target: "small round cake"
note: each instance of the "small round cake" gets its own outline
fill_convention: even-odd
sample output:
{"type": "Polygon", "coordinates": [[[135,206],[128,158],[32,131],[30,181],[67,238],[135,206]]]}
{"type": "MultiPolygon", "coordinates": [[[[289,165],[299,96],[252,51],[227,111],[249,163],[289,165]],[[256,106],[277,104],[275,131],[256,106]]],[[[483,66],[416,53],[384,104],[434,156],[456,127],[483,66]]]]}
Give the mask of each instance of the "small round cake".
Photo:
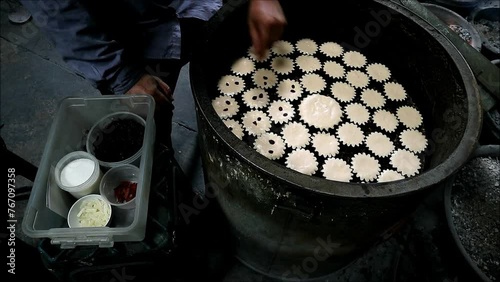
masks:
{"type": "Polygon", "coordinates": [[[421,132],[416,130],[410,129],[408,129],[401,132],[400,137],[400,141],[403,146],[409,150],[415,153],[419,153],[424,151],[427,147],[428,142],[426,136],[421,132]]]}
{"type": "Polygon", "coordinates": [[[381,183],[384,182],[390,182],[399,180],[404,179],[404,176],[403,176],[399,173],[393,170],[383,170],[380,174],[378,178],[377,177],[377,182],[381,183]]]}
{"type": "Polygon", "coordinates": [[[351,86],[351,85],[345,82],[336,82],[334,83],[333,83],[330,89],[331,90],[331,94],[337,99],[342,102],[349,102],[355,97],[356,93],[356,92],[355,88],[351,86]]]}
{"type": "Polygon", "coordinates": [[[366,57],[362,54],[360,52],[354,51],[347,51],[349,52],[345,52],[343,58],[343,62],[348,66],[354,68],[359,68],[363,67],[366,63],[366,57]]]}
{"type": "Polygon", "coordinates": [[[340,122],[343,113],[341,108],[339,104],[333,98],[318,94],[314,94],[308,96],[304,98],[299,106],[299,114],[301,119],[309,125],[315,127],[319,129],[327,129],[331,128],[340,122]]]}
{"type": "Polygon", "coordinates": [[[285,145],[281,137],[274,133],[264,133],[256,138],[254,145],[255,150],[269,159],[274,160],[281,158],[285,152],[285,145]]]}
{"type": "Polygon", "coordinates": [[[264,62],[268,61],[271,57],[271,52],[268,48],[268,50],[265,50],[264,56],[261,58],[257,57],[257,55],[255,54],[253,46],[251,46],[248,50],[248,55],[253,61],[261,63],[264,62]]]}
{"type": "Polygon", "coordinates": [[[289,102],[285,101],[278,100],[273,102],[272,102],[268,110],[269,115],[273,123],[274,122],[280,124],[290,121],[294,116],[295,114],[295,110],[293,106],[289,102]]]}
{"type": "Polygon", "coordinates": [[[327,159],[323,165],[322,170],[323,175],[326,179],[335,181],[344,182],[350,182],[352,179],[352,170],[348,163],[341,159],[333,158],[329,158],[331,159],[327,159]]]}
{"type": "Polygon", "coordinates": [[[295,61],[298,67],[302,72],[306,72],[307,73],[315,71],[321,69],[322,65],[320,61],[316,57],[309,55],[301,55],[297,57],[295,61]]]}
{"type": "Polygon", "coordinates": [[[411,129],[414,129],[419,127],[422,123],[422,117],[420,113],[416,108],[409,106],[403,106],[397,109],[397,116],[399,120],[400,120],[402,124],[411,129]]]}
{"type": "Polygon", "coordinates": [[[369,121],[369,117],[370,119],[370,114],[367,108],[361,104],[357,103],[351,103],[346,106],[345,109],[346,114],[349,120],[358,125],[362,125],[369,121]]]}
{"type": "Polygon", "coordinates": [[[390,155],[393,151],[395,147],[392,141],[385,135],[381,133],[377,132],[372,132],[367,136],[366,141],[365,141],[368,148],[372,153],[379,157],[386,157],[390,155]]]}
{"type": "Polygon", "coordinates": [[[258,87],[266,89],[271,88],[275,86],[278,80],[276,75],[272,70],[268,69],[257,69],[253,75],[253,80],[254,82],[258,87]]]}
{"type": "Polygon", "coordinates": [[[336,156],[339,152],[339,143],[336,137],[335,136],[328,133],[323,132],[319,132],[314,135],[312,139],[312,145],[313,147],[320,156],[329,157],[336,156]]]}
{"type": "Polygon", "coordinates": [[[397,127],[399,122],[395,115],[390,112],[386,110],[379,110],[373,114],[373,122],[380,128],[388,132],[393,132],[395,131],[397,127]]]}
{"type": "Polygon", "coordinates": [[[224,75],[219,79],[218,86],[219,91],[223,94],[232,96],[233,95],[240,93],[245,88],[245,84],[243,79],[240,77],[232,75],[224,75]]]}
{"type": "Polygon", "coordinates": [[[392,154],[390,158],[390,162],[393,167],[404,176],[412,176],[416,175],[419,171],[421,166],[421,162],[417,156],[411,152],[403,149],[399,149],[392,154]]]}
{"type": "Polygon", "coordinates": [[[269,101],[269,97],[267,92],[263,89],[259,88],[251,88],[244,92],[242,96],[242,101],[243,99],[244,104],[253,109],[259,109],[264,107],[268,105],[269,101]]]}
{"type": "Polygon", "coordinates": [[[361,94],[361,99],[364,104],[373,109],[377,109],[382,107],[384,106],[386,101],[384,97],[379,91],[369,88],[363,90],[361,94]]]}
{"type": "Polygon", "coordinates": [[[280,56],[279,57],[275,57],[272,61],[271,66],[274,71],[279,74],[285,75],[290,73],[293,71],[294,67],[294,63],[292,59],[286,57],[280,56]]]}
{"type": "Polygon", "coordinates": [[[286,165],[287,167],[303,174],[309,175],[313,175],[317,171],[318,167],[318,163],[313,153],[305,149],[297,149],[292,152],[287,156],[286,161],[286,165]]]}
{"type": "Polygon", "coordinates": [[[231,69],[234,74],[242,76],[245,75],[252,73],[255,69],[255,64],[251,59],[244,57],[238,59],[233,63],[231,69]]]}
{"type": "Polygon", "coordinates": [[[346,73],[346,80],[353,86],[357,88],[364,88],[368,86],[369,82],[369,77],[364,72],[357,70],[353,70],[346,73]]]}
{"type": "Polygon", "coordinates": [[[368,65],[366,68],[368,75],[374,80],[380,82],[384,82],[390,78],[391,74],[390,70],[385,66],[379,63],[375,63],[368,65]]]}
{"type": "Polygon", "coordinates": [[[328,57],[332,58],[339,57],[343,54],[343,47],[337,43],[333,42],[326,42],[322,44],[321,44],[319,49],[321,53],[322,53],[328,57]]]}
{"type": "Polygon", "coordinates": [[[293,53],[294,49],[294,45],[291,43],[287,41],[283,40],[279,40],[274,42],[271,48],[272,53],[273,53],[279,56],[284,56],[293,53]]]}
{"type": "Polygon", "coordinates": [[[365,138],[363,131],[356,125],[352,123],[345,123],[340,125],[337,131],[337,136],[340,141],[341,142],[346,145],[352,147],[358,146],[362,144],[365,138]]]}
{"type": "Polygon", "coordinates": [[[257,110],[252,110],[245,113],[242,118],[242,122],[244,130],[248,132],[251,135],[258,136],[268,131],[271,127],[271,122],[265,113],[261,111],[257,110]]]}
{"type": "Polygon", "coordinates": [[[233,97],[229,96],[221,95],[223,96],[219,96],[212,100],[212,105],[214,109],[220,118],[224,119],[225,118],[231,117],[237,114],[239,109],[239,106],[237,102],[233,97]]]}
{"type": "Polygon", "coordinates": [[[303,89],[309,92],[310,93],[316,93],[321,91],[326,87],[326,83],[324,79],[319,75],[315,73],[308,73],[301,77],[301,83],[303,87],[303,89]]]}
{"type": "Polygon", "coordinates": [[[289,147],[294,148],[301,148],[309,144],[310,140],[310,135],[309,131],[306,126],[298,122],[293,122],[285,125],[282,130],[282,134],[284,141],[289,147]]]}
{"type": "Polygon", "coordinates": [[[323,70],[329,77],[334,78],[340,78],[344,77],[345,73],[345,71],[344,67],[340,64],[336,62],[332,61],[326,61],[323,66],[323,70]]]}
{"type": "Polygon", "coordinates": [[[407,96],[406,91],[402,85],[396,82],[388,82],[384,84],[384,92],[388,99],[395,101],[402,101],[407,98],[405,97],[407,96]]]}
{"type": "Polygon", "coordinates": [[[303,39],[301,39],[297,41],[296,46],[296,50],[303,54],[308,55],[312,55],[316,53],[318,49],[318,45],[317,44],[314,40],[307,38],[303,39]]]}
{"type": "Polygon", "coordinates": [[[242,140],[244,136],[244,131],[242,126],[237,120],[231,119],[227,119],[223,120],[224,123],[238,139],[242,140]]]}
{"type": "Polygon", "coordinates": [[[352,159],[352,168],[357,177],[362,181],[370,182],[376,179],[380,171],[380,163],[373,157],[367,154],[363,153],[356,153],[352,159]]]}
{"type": "Polygon", "coordinates": [[[301,84],[297,81],[289,79],[285,79],[281,81],[280,82],[277,88],[277,95],[281,98],[289,101],[293,101],[299,98],[302,94],[302,88],[301,84]]]}

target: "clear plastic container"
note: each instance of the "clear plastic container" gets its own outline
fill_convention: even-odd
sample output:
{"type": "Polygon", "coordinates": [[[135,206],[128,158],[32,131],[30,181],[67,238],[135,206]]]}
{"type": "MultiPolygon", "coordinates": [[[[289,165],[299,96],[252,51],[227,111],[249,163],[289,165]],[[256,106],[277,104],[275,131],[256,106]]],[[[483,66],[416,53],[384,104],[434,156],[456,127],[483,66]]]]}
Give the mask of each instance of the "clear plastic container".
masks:
{"type": "MultiPolygon", "coordinates": [[[[111,133],[115,129],[111,125],[112,122],[123,120],[130,120],[135,121],[141,125],[145,127],[146,123],[144,119],[138,115],[131,112],[117,112],[107,115],[95,123],[91,128],[88,135],[86,142],[86,147],[88,152],[96,157],[101,165],[102,166],[108,168],[119,166],[123,164],[132,164],[138,166],[140,162],[140,157],[142,153],[142,146],[134,153],[129,157],[125,159],[116,161],[109,161],[100,159],[96,154],[96,146],[103,145],[104,142],[109,142],[103,137],[107,134],[111,133]]],[[[123,136],[124,138],[131,136],[123,136]]],[[[112,146],[113,144],[107,144],[112,146]]],[[[120,144],[115,144],[117,146],[120,144]]]]}
{"type": "MultiPolygon", "coordinates": [[[[96,245],[100,247],[112,247],[115,242],[129,242],[142,241],[145,237],[151,178],[155,135],[154,111],[155,107],[154,99],[149,95],[103,95],[94,97],[68,97],[61,100],[56,111],[40,163],[23,219],[22,226],[23,233],[27,236],[33,238],[50,238],[52,244],[58,245],[62,248],[72,248],[82,245],[96,245]],[[69,228],[67,220],[69,210],[76,200],[72,195],[59,188],[54,178],[56,164],[66,155],[75,151],[86,151],[86,142],[89,131],[97,122],[106,116],[118,112],[127,112],[140,116],[145,122],[142,151],[137,165],[139,169],[138,182],[135,203],[135,209],[113,209],[113,219],[107,227],[95,227],[69,228]]],[[[109,168],[101,166],[104,174],[109,168]]]]}
{"type": "Polygon", "coordinates": [[[92,155],[83,151],[74,151],[61,158],[54,169],[54,177],[58,187],[69,193],[76,198],[80,198],[89,194],[97,194],[99,191],[100,182],[103,175],[98,160],[92,155]]]}
{"type": "Polygon", "coordinates": [[[139,178],[140,172],[139,168],[133,165],[127,164],[128,165],[123,165],[112,168],[106,172],[101,181],[99,190],[101,195],[113,206],[117,208],[126,209],[130,209],[135,208],[135,195],[131,200],[124,202],[119,202],[115,194],[115,188],[119,186],[123,181],[127,181],[131,183],[137,183],[139,178]]]}

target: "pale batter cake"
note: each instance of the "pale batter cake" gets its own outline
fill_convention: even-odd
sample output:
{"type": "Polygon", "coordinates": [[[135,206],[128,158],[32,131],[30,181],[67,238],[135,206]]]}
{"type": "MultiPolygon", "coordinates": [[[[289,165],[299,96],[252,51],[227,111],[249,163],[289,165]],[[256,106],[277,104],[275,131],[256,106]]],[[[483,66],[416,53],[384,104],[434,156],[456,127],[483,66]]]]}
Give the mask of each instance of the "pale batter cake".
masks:
{"type": "Polygon", "coordinates": [[[239,93],[242,92],[245,87],[245,83],[243,79],[240,77],[233,75],[225,75],[220,78],[220,79],[218,83],[218,88],[221,93],[227,95],[231,96],[239,93]]]}
{"type": "Polygon", "coordinates": [[[326,179],[335,181],[344,182],[350,182],[352,179],[352,170],[349,164],[342,159],[334,158],[328,158],[324,163],[322,167],[322,171],[323,175],[326,179]]]}
{"type": "Polygon", "coordinates": [[[289,55],[293,53],[295,48],[293,44],[288,41],[283,40],[279,40],[274,42],[271,48],[272,53],[277,54],[275,55],[282,56],[289,55]]]}
{"type": "Polygon", "coordinates": [[[337,131],[337,136],[340,142],[341,142],[346,145],[351,147],[355,147],[361,145],[363,142],[365,138],[363,131],[356,125],[352,123],[345,123],[340,125],[337,131]]]}
{"type": "Polygon", "coordinates": [[[284,79],[279,82],[277,89],[277,95],[281,98],[289,101],[293,101],[298,99],[302,94],[302,87],[300,83],[300,82],[290,79],[284,79]]]}
{"type": "Polygon", "coordinates": [[[294,63],[292,59],[286,57],[280,56],[278,57],[273,58],[271,65],[272,70],[279,74],[285,75],[291,73],[294,69],[294,63]]]}
{"type": "Polygon", "coordinates": [[[289,168],[299,172],[303,174],[309,175],[313,175],[317,171],[318,167],[318,163],[316,158],[313,153],[308,150],[304,149],[298,149],[293,151],[287,156],[285,164],[289,168]]]}
{"type": "Polygon", "coordinates": [[[390,71],[385,65],[378,63],[371,63],[373,64],[369,64],[366,68],[367,74],[374,80],[380,82],[384,82],[388,80],[391,76],[391,72],[390,71]]]}
{"type": "Polygon", "coordinates": [[[250,108],[255,109],[260,109],[268,105],[269,101],[269,96],[266,90],[259,88],[253,88],[244,92],[242,96],[243,96],[242,99],[245,105],[246,105],[250,108]]]}
{"type": "Polygon", "coordinates": [[[346,66],[354,68],[359,68],[363,67],[366,63],[366,57],[362,54],[360,52],[354,51],[349,51],[344,53],[343,60],[346,66]]]}
{"type": "Polygon", "coordinates": [[[253,77],[253,81],[258,87],[262,88],[267,89],[271,88],[275,86],[278,80],[278,79],[276,75],[272,70],[268,69],[259,69],[254,72],[253,77]]]}
{"type": "Polygon", "coordinates": [[[344,50],[344,49],[342,46],[335,42],[326,42],[322,44],[321,44],[319,49],[321,53],[327,56],[327,57],[334,58],[339,57],[343,54],[344,50]]]}
{"type": "Polygon", "coordinates": [[[408,177],[416,175],[420,169],[421,165],[420,159],[413,153],[407,150],[403,149],[396,150],[391,156],[390,161],[391,165],[399,172],[403,175],[408,177]]]}
{"type": "Polygon", "coordinates": [[[295,62],[299,69],[303,72],[309,73],[318,70],[322,68],[322,65],[320,61],[316,57],[309,55],[301,55],[296,58],[295,62]]]}
{"type": "Polygon", "coordinates": [[[321,156],[327,157],[331,157],[337,155],[339,151],[339,143],[337,139],[334,135],[324,132],[317,132],[312,138],[312,145],[316,152],[321,156]]]}
{"type": "Polygon", "coordinates": [[[345,82],[336,82],[334,83],[333,83],[330,89],[332,95],[338,100],[342,102],[349,102],[355,98],[356,92],[355,88],[353,87],[349,84],[345,82]]]}
{"type": "Polygon", "coordinates": [[[369,83],[369,79],[368,75],[363,72],[359,70],[354,70],[347,72],[346,77],[347,82],[348,82],[353,86],[357,88],[363,88],[367,87],[369,83]]]}
{"type": "Polygon", "coordinates": [[[303,39],[301,39],[297,41],[296,46],[296,50],[303,54],[310,55],[312,55],[316,53],[318,49],[318,45],[317,44],[314,40],[307,38],[303,39]]]}
{"type": "Polygon", "coordinates": [[[390,155],[393,151],[395,148],[394,143],[390,140],[391,139],[382,133],[378,132],[372,132],[367,136],[365,141],[368,149],[376,156],[379,157],[386,157],[390,155]]]}
{"type": "Polygon", "coordinates": [[[340,64],[336,62],[332,61],[328,61],[324,63],[323,67],[323,71],[330,77],[335,79],[344,77],[345,73],[345,71],[344,67],[340,64]]]}
{"type": "Polygon", "coordinates": [[[370,118],[370,114],[367,108],[361,104],[359,103],[349,103],[345,108],[345,112],[349,120],[354,123],[358,125],[362,125],[368,122],[370,118]]]}
{"type": "Polygon", "coordinates": [[[390,112],[386,110],[377,110],[373,115],[373,122],[380,128],[388,132],[394,132],[398,126],[399,122],[396,116],[390,112]]]}
{"type": "Polygon", "coordinates": [[[219,96],[212,100],[212,105],[214,109],[218,115],[222,119],[231,117],[237,114],[239,109],[239,106],[237,102],[234,98],[230,96],[222,95],[223,96],[219,96]]]}
{"type": "Polygon", "coordinates": [[[321,91],[326,87],[326,83],[322,76],[319,75],[315,73],[308,73],[304,75],[303,75],[301,79],[301,82],[303,89],[310,93],[316,93],[321,91]]]}
{"type": "Polygon", "coordinates": [[[276,123],[281,124],[285,123],[291,120],[295,115],[295,110],[291,103],[286,101],[285,101],[278,100],[271,103],[268,109],[268,113],[270,118],[272,122],[276,123]]]}
{"type": "Polygon", "coordinates": [[[416,108],[409,106],[401,106],[397,111],[397,116],[399,120],[400,120],[402,124],[411,129],[414,129],[419,127],[422,123],[422,117],[420,113],[416,108]]]}
{"type": "Polygon", "coordinates": [[[247,75],[251,73],[255,70],[255,64],[251,59],[244,57],[242,57],[238,59],[232,64],[231,69],[234,74],[242,76],[247,75]]]}
{"type": "Polygon", "coordinates": [[[292,148],[301,148],[309,144],[311,136],[306,126],[298,122],[292,122],[283,126],[282,134],[285,144],[292,148]]]}
{"type": "Polygon", "coordinates": [[[301,119],[309,125],[315,127],[319,129],[329,129],[339,123],[343,114],[340,105],[333,98],[318,94],[312,94],[303,99],[299,107],[299,114],[301,119]]]}
{"type": "Polygon", "coordinates": [[[352,159],[352,168],[357,177],[362,181],[368,182],[372,181],[376,179],[380,171],[380,164],[378,160],[371,156],[365,153],[356,153],[352,159]]]}
{"type": "Polygon", "coordinates": [[[259,110],[252,110],[245,113],[242,118],[242,124],[245,131],[251,135],[258,136],[262,134],[268,132],[271,127],[271,122],[267,115],[263,112],[259,110]]]}
{"type": "Polygon", "coordinates": [[[386,101],[383,95],[378,91],[370,88],[367,88],[362,90],[361,95],[361,100],[366,106],[371,108],[373,109],[377,109],[381,108],[385,105],[386,101]]]}
{"type": "Polygon", "coordinates": [[[238,139],[242,140],[244,136],[244,131],[242,126],[237,120],[231,119],[227,119],[223,120],[224,123],[238,139]]]}
{"type": "Polygon", "coordinates": [[[255,150],[269,159],[273,160],[281,158],[285,152],[285,145],[283,139],[278,135],[274,133],[264,133],[256,138],[254,145],[255,150]]]}
{"type": "Polygon", "coordinates": [[[409,129],[403,131],[400,135],[400,141],[403,146],[409,150],[415,153],[420,153],[424,151],[427,147],[428,142],[426,136],[421,132],[417,130],[409,129]]]}

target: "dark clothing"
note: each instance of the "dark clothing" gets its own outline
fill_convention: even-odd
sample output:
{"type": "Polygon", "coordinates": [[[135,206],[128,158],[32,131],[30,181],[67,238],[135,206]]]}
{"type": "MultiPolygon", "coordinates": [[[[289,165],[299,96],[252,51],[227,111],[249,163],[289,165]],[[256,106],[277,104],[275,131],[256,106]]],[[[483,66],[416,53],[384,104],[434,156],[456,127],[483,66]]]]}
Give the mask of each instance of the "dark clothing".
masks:
{"type": "Polygon", "coordinates": [[[198,25],[196,20],[207,21],[221,6],[222,0],[106,0],[102,1],[88,0],[21,0],[22,4],[29,10],[38,26],[45,32],[55,45],[65,62],[69,65],[78,73],[89,80],[104,94],[123,94],[135,84],[146,71],[144,67],[152,61],[167,60],[166,62],[174,62],[181,59],[184,55],[181,47],[186,40],[181,37],[181,21],[186,22],[189,27],[198,25]]]}

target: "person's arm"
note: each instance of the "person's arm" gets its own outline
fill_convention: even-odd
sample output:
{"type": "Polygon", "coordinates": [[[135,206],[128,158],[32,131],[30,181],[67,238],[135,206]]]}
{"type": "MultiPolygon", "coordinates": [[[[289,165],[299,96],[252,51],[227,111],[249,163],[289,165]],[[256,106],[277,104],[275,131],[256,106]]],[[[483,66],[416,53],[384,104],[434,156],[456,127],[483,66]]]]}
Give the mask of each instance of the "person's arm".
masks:
{"type": "Polygon", "coordinates": [[[286,18],[282,9],[281,5],[278,0],[249,0],[248,26],[255,54],[260,57],[264,56],[266,50],[270,48],[274,42],[280,39],[282,35],[287,22],[286,18]]]}
{"type": "Polygon", "coordinates": [[[104,94],[125,94],[144,74],[144,70],[141,66],[131,64],[131,60],[127,58],[126,52],[122,46],[102,31],[85,8],[76,0],[47,0],[41,1],[21,0],[22,4],[31,12],[37,25],[49,38],[53,43],[65,62],[78,73],[87,79],[104,94]]]}

